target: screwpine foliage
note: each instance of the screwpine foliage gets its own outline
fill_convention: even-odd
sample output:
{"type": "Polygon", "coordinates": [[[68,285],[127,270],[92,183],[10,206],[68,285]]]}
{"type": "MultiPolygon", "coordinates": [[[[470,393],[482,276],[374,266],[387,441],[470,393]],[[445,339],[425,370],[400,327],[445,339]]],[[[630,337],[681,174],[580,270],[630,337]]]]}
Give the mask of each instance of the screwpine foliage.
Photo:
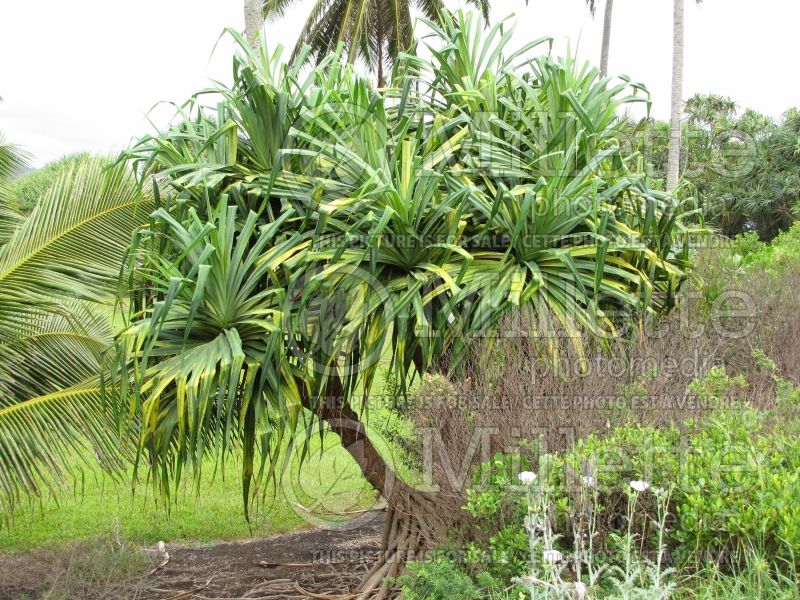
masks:
{"type": "Polygon", "coordinates": [[[490,332],[508,310],[525,307],[538,317],[541,333],[564,327],[580,352],[580,332],[604,336],[621,322],[669,308],[688,267],[688,229],[672,197],[651,190],[635,159],[621,153],[619,108],[630,102],[648,102],[644,88],[625,79],[617,83],[601,80],[595,69],[541,53],[544,40],[507,54],[511,28],[506,22],[485,30],[471,13],[428,24],[430,59],[401,55],[388,88],[378,92],[348,64],[345,54],[335,52],[306,73],[280,62],[280,53],[250,50],[238,35],[242,50],[234,60],[232,85],[213,88],[220,102],[209,108],[198,94],[181,109],[179,125],[142,140],[128,154],[145,180],[155,173],[164,180],[164,205],[136,236],[128,267],[129,308],[111,381],[120,381],[120,403],[140,424],[140,445],[162,489],[188,466],[198,472],[204,452],[213,447],[221,461],[230,447],[244,448],[244,503],[278,467],[276,451],[289,432],[321,429],[319,398],[334,392],[347,407],[373,386],[378,358],[387,356],[401,395],[411,380],[435,366],[455,370],[465,360],[467,339],[490,332]]]}

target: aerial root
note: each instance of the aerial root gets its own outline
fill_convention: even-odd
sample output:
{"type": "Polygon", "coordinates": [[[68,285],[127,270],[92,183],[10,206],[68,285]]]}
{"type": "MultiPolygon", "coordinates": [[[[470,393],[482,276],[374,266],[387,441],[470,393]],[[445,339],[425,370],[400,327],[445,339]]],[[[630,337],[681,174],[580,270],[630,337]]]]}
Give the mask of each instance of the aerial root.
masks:
{"type": "Polygon", "coordinates": [[[356,600],[382,600],[395,596],[398,592],[392,579],[403,573],[408,562],[425,559],[425,553],[441,541],[443,534],[446,530],[446,523],[442,518],[434,500],[426,494],[405,486],[390,502],[382,538],[381,553],[378,560],[366,574],[356,590],[356,600]]]}

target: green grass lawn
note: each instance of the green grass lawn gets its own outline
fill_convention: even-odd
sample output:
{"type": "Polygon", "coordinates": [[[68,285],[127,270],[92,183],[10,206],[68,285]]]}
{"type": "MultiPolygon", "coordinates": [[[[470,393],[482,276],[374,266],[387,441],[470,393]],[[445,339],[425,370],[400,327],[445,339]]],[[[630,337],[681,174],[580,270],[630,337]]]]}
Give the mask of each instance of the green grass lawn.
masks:
{"type": "Polygon", "coordinates": [[[339,444],[338,437],[331,435],[325,438],[323,454],[319,440],[313,442],[311,455],[301,468],[288,468],[281,481],[267,490],[266,498],[254,510],[249,525],[244,517],[239,466],[234,460],[226,464],[225,480],[218,472],[215,476],[212,458],[205,464],[199,490],[188,480],[166,510],[164,500],[154,495],[150,486],[142,483],[132,492],[129,478],[116,483],[108,474],[86,473],[83,485],[74,486],[78,490],[38,501],[28,509],[19,508],[10,522],[0,527],[0,552],[18,552],[48,545],[70,542],[115,530],[133,542],[150,545],[160,540],[170,543],[198,543],[268,535],[309,526],[337,511],[345,512],[368,508],[375,503],[375,493],[361,476],[356,463],[339,444]],[[296,504],[311,508],[314,518],[310,519],[296,504]]]}
{"type": "MultiPolygon", "coordinates": [[[[224,480],[211,457],[204,463],[199,491],[188,477],[168,506],[144,481],[132,489],[130,476],[116,481],[106,474],[95,472],[85,473],[82,480],[59,496],[42,498],[28,508],[19,508],[8,523],[0,523],[0,552],[19,552],[48,545],[65,543],[115,531],[134,543],[150,545],[160,540],[170,543],[200,543],[265,536],[307,527],[332,525],[350,517],[336,517],[337,513],[350,513],[376,506],[376,493],[363,478],[355,461],[340,445],[338,436],[329,433],[322,441],[316,435],[309,445],[309,457],[300,464],[298,447],[279,481],[271,485],[251,513],[250,524],[244,516],[239,463],[233,459],[226,463],[224,480]]],[[[369,434],[391,466],[408,482],[419,482],[419,476],[403,462],[403,453],[393,446],[391,437],[382,432],[386,427],[410,436],[411,424],[386,408],[372,408],[368,416],[369,422],[383,425],[369,434]]]]}
{"type": "MultiPolygon", "coordinates": [[[[309,458],[301,464],[296,450],[280,481],[271,485],[247,522],[244,515],[239,462],[232,460],[226,463],[224,480],[219,470],[215,475],[214,460],[210,457],[204,464],[199,491],[188,476],[178,495],[166,507],[163,499],[155,495],[150,485],[142,482],[132,491],[131,476],[117,481],[102,473],[85,473],[83,480],[58,496],[37,500],[28,508],[20,507],[7,524],[0,518],[0,552],[20,552],[48,545],[66,543],[115,531],[131,542],[150,545],[162,540],[168,543],[201,543],[263,536],[342,521],[335,513],[350,513],[375,506],[376,493],[363,478],[356,463],[340,445],[338,436],[330,434],[321,441],[318,436],[311,440],[309,458]],[[296,505],[311,509],[310,513],[296,505]]],[[[388,408],[385,403],[375,402],[366,415],[371,438],[392,467],[409,483],[420,483],[420,476],[404,462],[405,454],[395,443],[393,436],[412,437],[413,424],[388,408]]],[[[376,394],[385,393],[385,365],[380,365],[374,388],[376,394]]]]}

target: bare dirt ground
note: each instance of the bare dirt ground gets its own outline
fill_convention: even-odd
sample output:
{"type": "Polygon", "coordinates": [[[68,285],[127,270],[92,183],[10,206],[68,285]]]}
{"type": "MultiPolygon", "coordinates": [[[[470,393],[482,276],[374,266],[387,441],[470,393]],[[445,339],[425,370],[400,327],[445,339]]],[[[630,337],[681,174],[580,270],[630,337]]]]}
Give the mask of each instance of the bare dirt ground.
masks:
{"type": "MultiPolygon", "coordinates": [[[[98,600],[127,599],[142,600],[265,599],[340,598],[356,585],[374,560],[380,545],[383,514],[378,513],[354,526],[341,530],[311,530],[246,541],[220,543],[202,546],[165,545],[170,561],[161,567],[164,557],[154,550],[146,550],[147,562],[121,577],[104,578],[103,567],[95,569],[79,556],[64,556],[65,551],[45,550],[22,555],[0,556],[0,600],[98,600]]],[[[96,567],[102,556],[91,559],[96,567]]]]}

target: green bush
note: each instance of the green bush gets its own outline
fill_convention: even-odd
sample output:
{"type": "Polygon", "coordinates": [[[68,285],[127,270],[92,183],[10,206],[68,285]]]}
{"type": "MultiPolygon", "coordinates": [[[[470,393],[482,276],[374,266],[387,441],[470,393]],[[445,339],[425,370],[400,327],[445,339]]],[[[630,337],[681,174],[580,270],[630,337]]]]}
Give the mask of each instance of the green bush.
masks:
{"type": "Polygon", "coordinates": [[[400,585],[406,600],[448,600],[455,598],[466,600],[476,600],[485,597],[484,593],[475,585],[468,575],[461,571],[453,561],[442,557],[438,557],[426,562],[408,563],[408,574],[399,577],[397,581],[400,585]]]}
{"type": "Polygon", "coordinates": [[[704,377],[692,381],[689,386],[689,390],[694,394],[708,406],[712,403],[718,403],[732,396],[736,388],[743,389],[747,387],[748,383],[745,377],[741,375],[730,377],[726,374],[725,366],[711,366],[704,377]]]}
{"type": "Polygon", "coordinates": [[[800,443],[790,424],[767,423],[767,415],[745,407],[721,412],[697,426],[688,434],[689,446],[684,455],[685,470],[675,501],[678,526],[674,536],[686,557],[699,561],[698,553],[708,552],[715,556],[728,554],[734,558],[749,548],[755,547],[776,556],[789,558],[800,551],[800,443]]]}
{"type": "Polygon", "coordinates": [[[576,442],[574,447],[567,455],[566,462],[577,467],[582,463],[590,462],[594,467],[599,487],[605,495],[612,494],[622,489],[632,480],[643,480],[660,485],[664,485],[674,480],[679,469],[680,460],[677,451],[681,443],[681,433],[676,427],[663,429],[635,424],[629,424],[616,429],[609,435],[605,436],[597,434],[576,442]]]}
{"type": "Polygon", "coordinates": [[[518,488],[517,473],[530,467],[530,459],[519,454],[507,455],[497,454],[490,463],[482,464],[474,477],[473,484],[467,493],[467,503],[464,507],[470,514],[473,520],[473,541],[467,544],[465,562],[472,572],[484,571],[508,584],[512,579],[524,572],[529,559],[529,544],[527,534],[522,526],[527,510],[525,495],[518,488]]]}
{"type": "MultiPolygon", "coordinates": [[[[785,285],[791,268],[800,264],[800,220],[768,244],[762,243],[756,233],[744,233],[717,247],[703,251],[697,260],[700,269],[699,288],[702,292],[705,306],[700,307],[701,313],[707,313],[721,295],[731,290],[747,289],[747,280],[757,273],[763,273],[766,277],[770,290],[765,290],[774,294],[773,285],[776,290],[785,285]]],[[[717,242],[723,241],[717,237],[717,242]]]]}
{"type": "Polygon", "coordinates": [[[758,241],[758,236],[754,233],[739,235],[730,246],[733,256],[740,256],[740,263],[742,267],[749,266],[760,267],[770,271],[775,271],[779,272],[781,268],[791,264],[796,264],[800,259],[800,221],[793,224],[789,229],[781,233],[768,245],[758,241]]]}
{"type": "Polygon", "coordinates": [[[731,244],[731,250],[736,254],[740,256],[745,260],[764,252],[769,246],[761,241],[755,232],[746,232],[734,238],[731,244]]]}
{"type": "MultiPolygon", "coordinates": [[[[718,410],[709,418],[689,423],[682,434],[678,429],[661,430],[633,425],[621,427],[605,438],[593,436],[577,444],[573,452],[574,460],[592,458],[598,465],[599,481],[607,498],[629,479],[643,479],[661,486],[675,484],[673,505],[677,520],[672,536],[673,548],[681,560],[697,563],[704,561],[704,557],[737,556],[744,550],[755,545],[777,556],[788,557],[800,552],[800,444],[791,422],[777,425],[765,414],[746,406],[738,405],[726,410],[718,410]]],[[[720,383],[719,372],[714,372],[709,380],[694,386],[713,388],[720,383]]],[[[615,515],[610,515],[607,522],[613,522],[615,515]]]]}
{"type": "Polygon", "coordinates": [[[40,169],[26,174],[19,177],[12,182],[10,187],[9,202],[12,208],[17,212],[23,215],[29,214],[34,208],[39,200],[54,182],[58,175],[74,167],[89,158],[88,153],[77,153],[64,156],[47,164],[40,169]]]}
{"type": "MultiPolygon", "coordinates": [[[[800,553],[800,442],[798,422],[736,403],[723,407],[721,402],[747,383],[742,376],[730,377],[722,367],[714,367],[704,378],[695,380],[689,388],[701,399],[715,408],[708,418],[687,421],[683,427],[659,428],[630,424],[618,428],[608,435],[593,435],[578,441],[563,458],[547,457],[553,468],[546,481],[554,487],[558,518],[553,522],[566,552],[571,543],[571,494],[570,473],[593,472],[598,486],[599,543],[608,545],[624,519],[626,489],[631,480],[644,480],[658,487],[674,489],[670,509],[677,518],[671,526],[668,541],[676,564],[702,565],[708,559],[738,560],[750,548],[787,560],[800,553]]],[[[481,467],[465,506],[475,521],[477,534],[467,548],[466,563],[473,574],[482,568],[505,583],[524,573],[529,558],[524,527],[524,495],[520,492],[514,474],[528,468],[528,463],[517,455],[499,456],[481,467]]],[[[652,512],[656,506],[651,494],[642,494],[641,511],[652,512]]],[[[653,531],[645,531],[645,544],[653,544],[653,531]]],[[[613,564],[615,557],[607,555],[603,560],[613,564]]]]}

